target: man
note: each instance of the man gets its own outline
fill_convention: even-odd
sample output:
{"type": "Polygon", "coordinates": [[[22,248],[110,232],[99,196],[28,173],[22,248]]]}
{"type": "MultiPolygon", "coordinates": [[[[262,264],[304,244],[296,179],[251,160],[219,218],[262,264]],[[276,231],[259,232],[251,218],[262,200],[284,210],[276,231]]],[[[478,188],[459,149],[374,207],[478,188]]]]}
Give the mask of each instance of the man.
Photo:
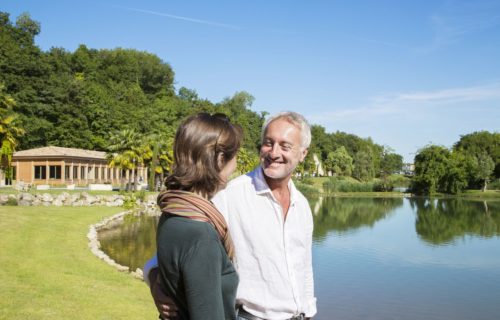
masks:
{"type": "MultiPolygon", "coordinates": [[[[311,251],[313,226],[312,216],[307,200],[295,187],[291,179],[296,166],[305,159],[311,139],[310,128],[303,116],[293,112],[282,112],[268,119],[263,127],[260,155],[260,166],[252,172],[232,180],[225,189],[219,192],[212,200],[226,220],[233,239],[236,253],[234,262],[240,278],[237,295],[238,319],[247,320],[267,319],[271,320],[298,319],[308,319],[316,314],[311,251]]],[[[175,306],[170,305],[158,294],[153,293],[158,308],[165,320],[175,312],[175,306]]],[[[148,266],[144,273],[148,277],[148,266]]]]}

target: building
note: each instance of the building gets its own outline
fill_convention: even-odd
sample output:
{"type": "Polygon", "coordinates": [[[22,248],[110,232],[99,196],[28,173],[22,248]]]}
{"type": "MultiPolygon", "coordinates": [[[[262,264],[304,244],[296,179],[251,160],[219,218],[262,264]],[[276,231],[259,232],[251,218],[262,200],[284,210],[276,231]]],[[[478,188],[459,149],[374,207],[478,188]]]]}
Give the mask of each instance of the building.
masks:
{"type": "Polygon", "coordinates": [[[402,174],[409,175],[414,175],[415,173],[415,165],[412,163],[404,163],[402,169],[402,174]]]}
{"type": "MultiPolygon", "coordinates": [[[[85,186],[89,184],[112,184],[117,185],[124,181],[128,181],[129,178],[134,179],[132,171],[109,167],[105,152],[63,147],[49,146],[15,152],[12,159],[13,173],[13,180],[20,182],[38,185],[42,184],[51,186],[68,185],[72,185],[85,186]]],[[[137,170],[138,179],[142,181],[147,181],[147,169],[140,166],[137,170]]]]}

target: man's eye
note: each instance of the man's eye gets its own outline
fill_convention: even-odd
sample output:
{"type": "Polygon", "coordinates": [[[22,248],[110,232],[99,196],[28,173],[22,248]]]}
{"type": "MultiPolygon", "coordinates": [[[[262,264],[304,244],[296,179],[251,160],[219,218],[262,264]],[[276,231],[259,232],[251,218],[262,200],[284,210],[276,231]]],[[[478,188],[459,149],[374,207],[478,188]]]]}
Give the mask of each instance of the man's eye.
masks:
{"type": "Polygon", "coordinates": [[[282,145],[282,150],[289,151],[292,149],[292,146],[288,145],[282,145]]]}

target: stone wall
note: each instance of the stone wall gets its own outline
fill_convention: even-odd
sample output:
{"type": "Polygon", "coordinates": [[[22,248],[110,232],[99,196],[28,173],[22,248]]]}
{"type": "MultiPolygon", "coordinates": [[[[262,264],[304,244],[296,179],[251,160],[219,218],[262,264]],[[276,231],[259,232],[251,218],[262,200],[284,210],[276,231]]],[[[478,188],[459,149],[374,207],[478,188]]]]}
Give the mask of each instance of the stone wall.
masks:
{"type": "MultiPolygon", "coordinates": [[[[12,204],[12,202],[16,203],[21,206],[101,206],[118,207],[123,206],[126,201],[135,201],[138,206],[143,202],[141,200],[132,198],[134,196],[126,195],[91,195],[85,192],[77,193],[73,193],[63,192],[59,194],[41,193],[36,193],[36,194],[25,192],[26,193],[10,194],[0,194],[0,205],[12,204]]],[[[147,203],[153,202],[154,205],[156,201],[156,196],[150,194],[145,201],[147,203]]]]}

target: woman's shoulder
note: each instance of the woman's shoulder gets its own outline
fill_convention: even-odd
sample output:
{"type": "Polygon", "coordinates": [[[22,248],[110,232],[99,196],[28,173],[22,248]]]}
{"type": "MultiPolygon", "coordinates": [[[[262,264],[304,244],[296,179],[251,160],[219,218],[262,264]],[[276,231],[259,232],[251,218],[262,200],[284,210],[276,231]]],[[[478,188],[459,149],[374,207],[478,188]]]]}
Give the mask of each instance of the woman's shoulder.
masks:
{"type": "Polygon", "coordinates": [[[164,226],[170,232],[174,232],[178,235],[182,235],[185,237],[195,240],[218,240],[216,232],[212,225],[207,222],[176,216],[172,216],[165,220],[164,226]]]}

